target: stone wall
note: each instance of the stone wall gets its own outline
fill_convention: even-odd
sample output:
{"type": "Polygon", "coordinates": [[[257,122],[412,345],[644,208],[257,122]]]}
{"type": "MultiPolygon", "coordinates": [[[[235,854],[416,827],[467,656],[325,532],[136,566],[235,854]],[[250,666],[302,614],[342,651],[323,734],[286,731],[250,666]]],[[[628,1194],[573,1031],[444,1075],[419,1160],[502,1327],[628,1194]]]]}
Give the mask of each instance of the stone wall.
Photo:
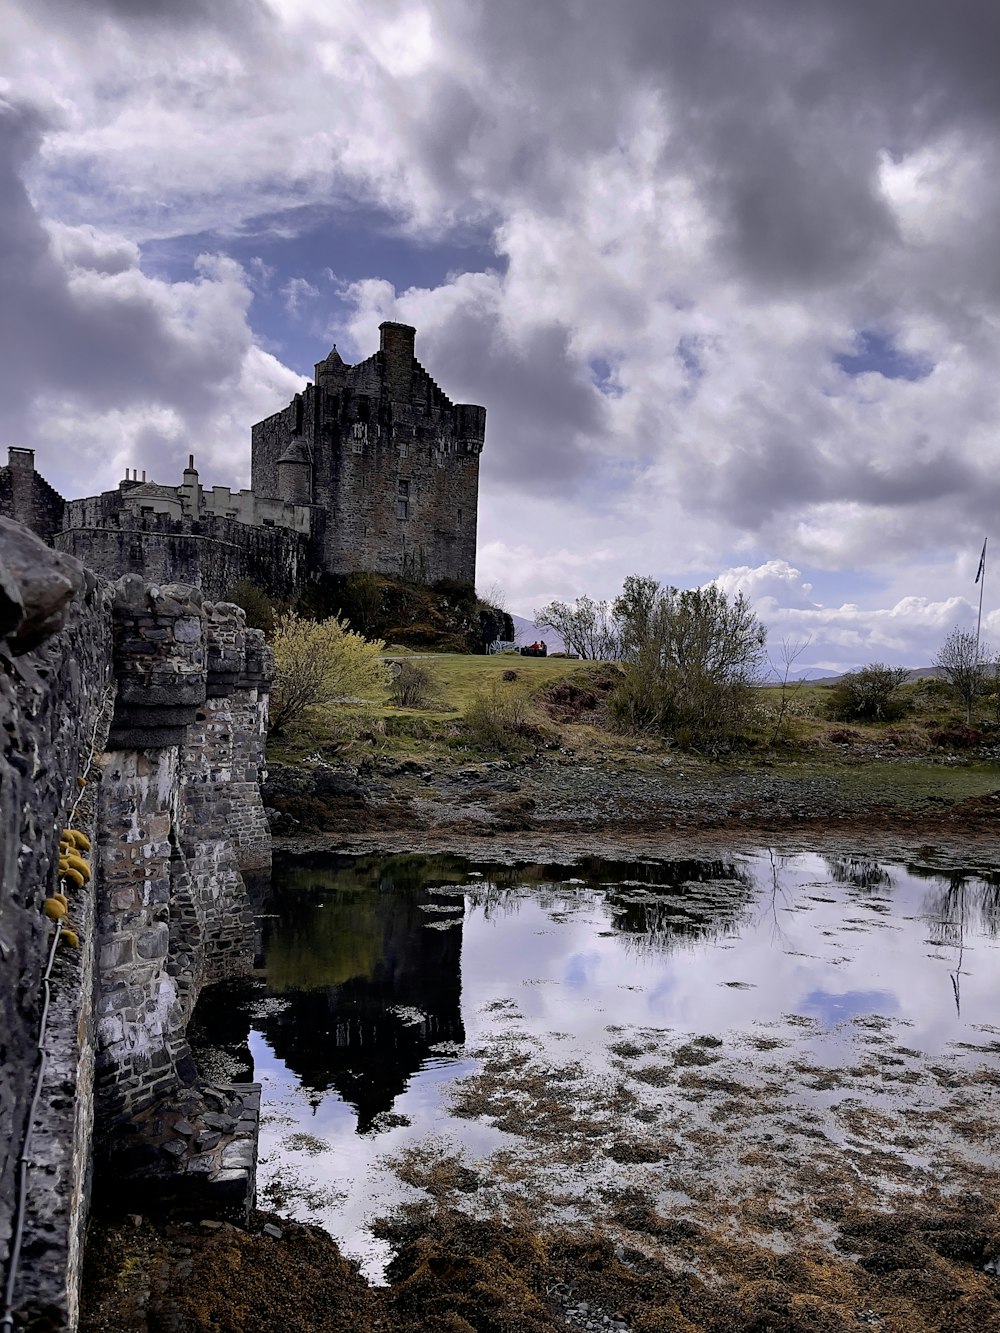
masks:
{"type": "Polygon", "coordinates": [[[8,452],[8,464],[0,467],[0,516],[8,517],[23,524],[48,543],[54,535],[63,526],[63,516],[66,503],[61,495],[34,469],[34,450],[11,447],[8,452]]]}
{"type": "MultiPolygon", "coordinates": [[[[50,984],[45,1077],[33,1126],[29,1170],[20,1165],[39,1060],[38,1043],[44,992],[43,977],[51,949],[53,927],[41,907],[57,887],[58,837],[82,791],[77,781],[87,773],[92,747],[100,744],[113,677],[110,590],[68,557],[55,553],[18,524],[0,518],[0,1267],[6,1277],[23,1173],[28,1189],[23,1218],[23,1256],[15,1303],[52,1318],[54,1328],[73,1323],[89,1187],[90,1139],[93,1116],[93,1012],[95,949],[92,884],[72,894],[71,918],[80,938],[79,948],[58,948],[50,984]]],[[[88,788],[76,809],[75,826],[93,832],[93,802],[88,788]]]]}
{"type": "Polygon", "coordinates": [[[257,784],[265,731],[269,654],[258,631],[247,631],[239,608],[209,603],[191,586],[151,586],[131,575],[111,586],[15,524],[0,518],[0,1146],[0,1261],[6,1273],[20,1216],[23,1243],[15,1288],[17,1328],[73,1329],[95,1138],[105,1162],[123,1145],[142,1148],[133,1158],[115,1156],[115,1179],[139,1178],[144,1190],[178,1176],[202,1208],[211,1197],[238,1213],[250,1198],[255,1150],[254,1089],[197,1088],[185,1028],[201,987],[250,967],[252,915],[239,867],[266,868],[270,844],[257,784]],[[28,1153],[23,1150],[37,1074],[45,973],[55,932],[41,905],[56,890],[59,831],[69,825],[90,836],[92,880],[71,894],[70,914],[79,945],[57,948],[51,975],[44,1073],[28,1153]],[[20,1179],[27,1185],[25,1208],[19,1206],[20,1179]]]}
{"type": "Polygon", "coordinates": [[[230,595],[239,581],[250,580],[277,600],[292,596],[309,583],[312,569],[307,536],[280,526],[253,526],[209,515],[191,523],[178,521],[165,514],[136,515],[111,512],[101,519],[103,526],[70,527],[54,536],[55,548],[70,553],[110,579],[132,572],[154,583],[187,583],[200,588],[208,599],[221,599],[230,595]]]}

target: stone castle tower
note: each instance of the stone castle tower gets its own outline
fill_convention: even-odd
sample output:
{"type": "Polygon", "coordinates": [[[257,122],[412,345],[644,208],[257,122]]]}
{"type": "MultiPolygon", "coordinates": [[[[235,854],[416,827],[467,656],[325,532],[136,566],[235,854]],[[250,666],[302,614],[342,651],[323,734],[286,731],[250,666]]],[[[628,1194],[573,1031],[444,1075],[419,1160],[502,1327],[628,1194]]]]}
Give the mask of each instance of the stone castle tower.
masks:
{"type": "Polygon", "coordinates": [[[315,369],[315,379],[286,408],[252,427],[252,491],[256,498],[312,507],[314,549],[321,567],[332,573],[370,570],[429,583],[445,578],[475,584],[479,459],[485,436],[485,407],[453,403],[414,357],[415,329],[401,323],[383,322],[379,352],[357,365],[346,365],[335,348],[315,369]]]}
{"type": "Polygon", "coordinates": [[[13,447],[0,471],[0,514],[22,521],[45,540],[110,578],[135,572],[156,583],[190,582],[211,598],[224,600],[239,582],[249,580],[277,599],[293,597],[321,575],[369,571],[430,584],[446,578],[475,586],[479,460],[485,433],[485,407],[453,403],[414,358],[415,330],[409,325],[382,323],[380,351],[358,365],[347,366],[335,349],[315,367],[315,379],[286,408],[252,427],[252,480],[250,490],[233,491],[226,485],[203,486],[191,454],[180,485],[149,480],[132,469],[112,492],[65,501],[35,469],[33,450],[13,447]]]}

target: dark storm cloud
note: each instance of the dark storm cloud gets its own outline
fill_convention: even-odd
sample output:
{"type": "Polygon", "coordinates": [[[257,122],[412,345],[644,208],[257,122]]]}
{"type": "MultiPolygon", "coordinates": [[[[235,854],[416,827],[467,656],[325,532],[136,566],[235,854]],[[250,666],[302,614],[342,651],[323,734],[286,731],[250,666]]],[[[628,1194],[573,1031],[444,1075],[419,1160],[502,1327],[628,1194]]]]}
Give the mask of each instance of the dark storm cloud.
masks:
{"type": "Polygon", "coordinates": [[[622,132],[620,105],[640,83],[655,91],[671,134],[664,151],[664,167],[680,164],[692,172],[713,204],[725,253],[744,275],[762,284],[808,286],[854,277],[896,241],[895,224],[877,184],[881,152],[903,155],[937,134],[955,130],[974,139],[985,129],[995,130],[1000,108],[1000,6],[971,0],[947,7],[934,0],[802,0],[733,0],[725,5],[640,0],[614,7],[512,0],[505,4],[451,5],[456,24],[496,76],[521,89],[531,126],[520,134],[523,153],[496,134],[491,153],[491,176],[499,192],[530,190],[535,201],[545,200],[566,156],[608,149],[622,132]]]}
{"type": "MultiPolygon", "coordinates": [[[[223,340],[203,343],[172,324],[156,298],[156,290],[138,283],[133,289],[71,283],[25,189],[22,176],[48,126],[45,115],[29,105],[16,106],[0,101],[0,282],[4,291],[0,309],[0,424],[11,439],[33,430],[27,418],[34,400],[42,393],[51,402],[67,396],[97,412],[138,403],[182,401],[192,411],[210,402],[216,381],[231,373],[234,348],[223,340]]],[[[77,235],[68,248],[82,266],[98,274],[121,274],[126,266],[121,251],[96,254],[92,263],[84,264],[86,243],[77,235]]]]}
{"type": "Polygon", "coordinates": [[[913,441],[911,453],[888,462],[868,457],[830,457],[806,443],[810,437],[802,425],[774,414],[771,422],[759,422],[750,434],[762,442],[758,445],[747,444],[727,454],[722,466],[690,461],[687,488],[694,509],[710,508],[724,514],[740,527],[758,530],[784,510],[802,505],[847,502],[895,508],[905,508],[941,503],[978,493],[983,497],[975,512],[995,511],[997,485],[985,472],[943,448],[923,456],[921,448],[927,441],[913,441]]]}
{"type": "Polygon", "coordinates": [[[605,402],[592,384],[582,378],[573,358],[568,355],[569,330],[555,323],[535,327],[514,343],[498,329],[495,310],[486,307],[461,309],[429,338],[428,364],[447,367],[449,391],[488,407],[490,455],[484,464],[494,479],[505,482],[530,476],[533,486],[556,487],[561,495],[573,490],[585,472],[588,456],[587,443],[606,429],[605,402]]]}

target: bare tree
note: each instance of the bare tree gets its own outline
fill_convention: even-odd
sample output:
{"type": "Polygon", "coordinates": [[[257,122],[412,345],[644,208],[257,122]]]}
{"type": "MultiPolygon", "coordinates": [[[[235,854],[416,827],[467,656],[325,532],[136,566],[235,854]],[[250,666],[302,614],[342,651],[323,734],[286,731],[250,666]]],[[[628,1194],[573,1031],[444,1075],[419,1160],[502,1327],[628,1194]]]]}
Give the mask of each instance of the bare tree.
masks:
{"type": "Polygon", "coordinates": [[[977,635],[970,631],[963,631],[956,627],[951,631],[938,653],[935,664],[942,670],[965,706],[967,724],[971,722],[972,706],[983,690],[986,677],[989,650],[986,644],[980,642],[977,635]]]}
{"type": "Polygon", "coordinates": [[[806,683],[804,677],[790,682],[790,673],[795,663],[811,642],[811,635],[804,640],[796,641],[785,639],[781,641],[780,652],[781,662],[778,666],[769,655],[767,660],[772,672],[780,684],[780,701],[770,744],[775,745],[780,737],[786,718],[792,695],[806,683]]]}
{"type": "Polygon", "coordinates": [[[534,619],[537,625],[550,628],[560,636],[568,649],[585,659],[600,660],[612,660],[618,657],[617,639],[607,600],[597,601],[583,594],[572,604],[556,601],[535,612],[534,619]]]}

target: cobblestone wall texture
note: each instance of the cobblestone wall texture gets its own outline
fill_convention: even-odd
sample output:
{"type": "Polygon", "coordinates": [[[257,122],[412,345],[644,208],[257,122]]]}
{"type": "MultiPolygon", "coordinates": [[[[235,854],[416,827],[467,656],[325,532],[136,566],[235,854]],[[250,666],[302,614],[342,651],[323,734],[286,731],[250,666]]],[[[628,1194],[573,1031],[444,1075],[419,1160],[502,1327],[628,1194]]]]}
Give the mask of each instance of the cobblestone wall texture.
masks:
{"type": "MultiPolygon", "coordinates": [[[[0,518],[0,1261],[6,1274],[23,1168],[19,1165],[39,1062],[38,1049],[44,978],[54,928],[42,905],[57,888],[58,836],[81,792],[76,782],[86,770],[92,744],[101,742],[102,706],[113,689],[111,590],[66,556],[55,553],[25,529],[0,518]]],[[[73,893],[70,915],[80,939],[79,949],[58,948],[52,973],[45,1077],[33,1130],[22,1252],[32,1257],[16,1290],[17,1303],[53,1320],[53,1328],[73,1322],[88,1196],[93,1102],[93,999],[96,974],[92,884],[73,893]]],[[[93,801],[84,793],[73,822],[92,833],[93,801]]]]}
{"type": "MultiPolygon", "coordinates": [[[[229,597],[240,581],[249,580],[277,599],[288,598],[310,581],[312,565],[308,537],[289,528],[254,526],[214,516],[204,516],[192,525],[164,514],[138,515],[111,512],[100,521],[106,526],[66,528],[55,536],[54,544],[110,579],[131,571],[154,583],[186,583],[198,586],[209,600],[229,597]]],[[[117,491],[108,494],[116,500],[117,491]]]]}
{"type": "MultiPolygon", "coordinates": [[[[14,1293],[19,1328],[74,1329],[94,1137],[108,1147],[123,1116],[149,1110],[195,1081],[186,1041],[186,1023],[201,987],[250,966],[252,917],[239,865],[268,866],[270,842],[256,779],[263,752],[269,661],[260,634],[246,630],[239,608],[205,602],[197,588],[155,587],[132,575],[110,586],[17,524],[0,518],[0,1262],[5,1276],[19,1217],[24,1244],[14,1293]],[[57,888],[58,833],[69,824],[89,835],[92,879],[71,894],[70,913],[79,947],[57,947],[52,972],[44,1073],[28,1154],[22,1153],[37,1072],[44,975],[55,930],[42,905],[57,888]],[[26,1207],[18,1206],[21,1177],[27,1184],[26,1207]]],[[[253,1173],[236,1171],[223,1133],[215,1188],[250,1188],[253,1173]]],[[[239,1116],[230,1135],[248,1161],[256,1151],[239,1116]]],[[[175,1142],[167,1165],[178,1168],[175,1142]]]]}

